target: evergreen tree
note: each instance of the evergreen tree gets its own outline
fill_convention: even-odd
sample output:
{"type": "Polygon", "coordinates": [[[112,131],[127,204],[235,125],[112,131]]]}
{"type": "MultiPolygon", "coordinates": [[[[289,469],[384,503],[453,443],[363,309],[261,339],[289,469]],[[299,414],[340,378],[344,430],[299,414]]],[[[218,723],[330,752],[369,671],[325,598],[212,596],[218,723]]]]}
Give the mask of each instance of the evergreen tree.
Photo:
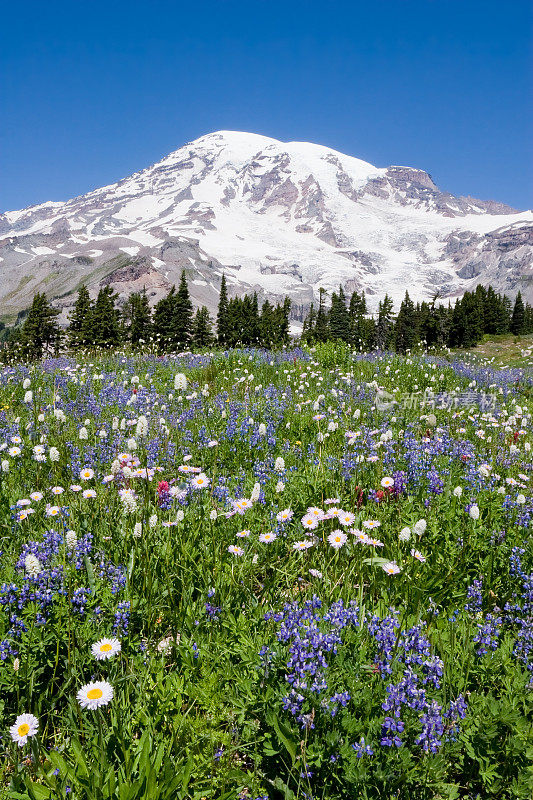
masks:
{"type": "Polygon", "coordinates": [[[528,302],[525,307],[525,323],[524,327],[525,327],[524,333],[528,334],[533,333],[533,308],[528,302]]]}
{"type": "Polygon", "coordinates": [[[303,341],[309,345],[313,343],[315,336],[316,317],[316,313],[314,307],[314,303],[311,303],[310,309],[303,322],[302,331],[301,337],[303,341]]]}
{"type": "Polygon", "coordinates": [[[69,346],[75,349],[81,347],[86,346],[89,342],[87,335],[87,328],[92,308],[92,304],[87,287],[83,284],[78,291],[78,295],[73,309],[70,316],[70,323],[68,327],[68,338],[69,346]]]}
{"type": "Polygon", "coordinates": [[[282,305],[279,306],[279,316],[278,339],[278,343],[282,345],[288,344],[290,340],[290,324],[291,300],[286,296],[282,305]]]}
{"type": "Polygon", "coordinates": [[[123,339],[131,344],[135,347],[148,341],[151,335],[151,311],[145,290],[141,293],[131,293],[122,309],[123,339]]]}
{"type": "Polygon", "coordinates": [[[376,327],[376,344],[379,349],[388,349],[392,344],[394,332],[393,301],[386,293],[384,300],[379,302],[378,311],[378,317],[376,327]]]}
{"type": "Polygon", "coordinates": [[[339,286],[339,294],[333,292],[329,317],[329,335],[332,340],[340,340],[346,342],[350,342],[352,338],[352,334],[350,322],[350,315],[346,307],[346,300],[342,286],[339,286]]]}
{"type": "Polygon", "coordinates": [[[256,346],[260,344],[261,336],[261,327],[257,293],[255,291],[251,300],[250,315],[247,321],[247,331],[248,343],[256,346]]]}
{"type": "Polygon", "coordinates": [[[228,325],[228,300],[226,279],[223,273],[221,284],[217,316],[217,335],[218,343],[226,346],[229,332],[228,325]]]}
{"type": "Polygon", "coordinates": [[[449,344],[453,347],[466,348],[473,347],[482,339],[483,333],[483,323],[479,306],[479,296],[469,292],[465,292],[462,299],[456,301],[453,311],[451,321],[449,344]]]}
{"type": "Polygon", "coordinates": [[[244,330],[243,319],[243,302],[240,298],[236,297],[231,299],[228,303],[226,319],[227,325],[225,335],[225,346],[229,347],[233,347],[243,343],[244,330]]]}
{"type": "Polygon", "coordinates": [[[400,353],[404,353],[408,350],[413,349],[419,339],[418,332],[418,321],[414,305],[406,290],[405,297],[401,304],[397,318],[395,327],[394,336],[395,350],[400,353]]]}
{"type": "Polygon", "coordinates": [[[489,285],[487,289],[484,305],[484,332],[490,334],[495,334],[500,332],[499,328],[501,323],[501,303],[492,286],[489,285]]]}
{"type": "Polygon", "coordinates": [[[513,310],[510,327],[510,331],[515,335],[519,335],[525,333],[525,310],[520,290],[516,297],[513,310]]]}
{"type": "Polygon", "coordinates": [[[120,335],[119,314],[115,306],[117,296],[109,285],[100,289],[95,303],[90,312],[86,318],[85,334],[88,344],[98,347],[107,348],[117,347],[120,342],[120,335]]]}
{"type": "Polygon", "coordinates": [[[176,295],[175,286],[172,286],[167,295],[159,300],[154,308],[153,321],[153,335],[157,342],[158,348],[161,352],[169,352],[173,344],[171,336],[176,300],[176,295]]]}
{"type": "Polygon", "coordinates": [[[214,337],[212,329],[212,324],[208,310],[206,306],[197,309],[193,322],[192,329],[192,344],[197,348],[210,347],[214,342],[214,337]]]}
{"type": "Polygon", "coordinates": [[[172,340],[175,345],[181,348],[187,347],[190,343],[192,326],[193,312],[193,308],[189,293],[185,270],[183,270],[181,276],[180,283],[176,297],[172,322],[171,335],[172,340]]]}
{"type": "Polygon", "coordinates": [[[275,323],[275,313],[272,304],[266,299],[262,306],[260,319],[261,341],[262,346],[269,348],[274,344],[276,338],[275,323]]]}
{"type": "Polygon", "coordinates": [[[360,350],[370,349],[373,345],[373,335],[375,326],[373,320],[366,318],[367,312],[367,307],[365,294],[363,290],[360,296],[355,290],[350,298],[349,311],[351,334],[351,340],[360,350]]]}
{"type": "Polygon", "coordinates": [[[329,334],[328,315],[325,306],[325,301],[327,293],[324,288],[320,287],[319,290],[319,306],[314,327],[314,331],[313,340],[319,342],[324,342],[328,340],[329,334]]]}
{"type": "Polygon", "coordinates": [[[61,313],[50,305],[44,293],[37,293],[34,297],[27,316],[20,332],[19,342],[21,353],[29,359],[40,359],[48,348],[52,348],[57,355],[62,336],[62,332],[57,322],[57,316],[61,313]]]}

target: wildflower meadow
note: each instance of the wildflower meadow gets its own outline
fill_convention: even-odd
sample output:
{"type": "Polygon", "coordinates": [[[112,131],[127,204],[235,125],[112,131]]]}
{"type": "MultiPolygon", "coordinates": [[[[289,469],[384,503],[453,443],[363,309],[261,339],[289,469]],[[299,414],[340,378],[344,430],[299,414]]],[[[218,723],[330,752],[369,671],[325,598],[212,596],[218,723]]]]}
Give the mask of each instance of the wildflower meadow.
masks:
{"type": "Polygon", "coordinates": [[[330,343],[275,352],[250,349],[163,356],[111,353],[2,367],[0,386],[0,797],[22,800],[142,800],[318,800],[531,798],[533,789],[533,688],[532,455],[533,379],[522,369],[499,369],[434,355],[357,354],[347,346],[330,343]]]}

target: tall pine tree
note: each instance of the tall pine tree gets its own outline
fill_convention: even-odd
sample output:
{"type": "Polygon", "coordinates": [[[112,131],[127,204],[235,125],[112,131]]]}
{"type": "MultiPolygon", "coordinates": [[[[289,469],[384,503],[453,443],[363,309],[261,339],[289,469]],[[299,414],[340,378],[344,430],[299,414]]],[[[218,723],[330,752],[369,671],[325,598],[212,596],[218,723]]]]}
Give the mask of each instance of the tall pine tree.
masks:
{"type": "Polygon", "coordinates": [[[518,335],[525,333],[525,309],[520,290],[516,297],[513,310],[510,327],[511,333],[518,335]]]}
{"type": "Polygon", "coordinates": [[[206,306],[197,309],[193,322],[192,329],[192,343],[194,347],[199,348],[210,347],[214,342],[214,338],[210,316],[206,306]]]}
{"type": "Polygon", "coordinates": [[[21,352],[27,359],[39,359],[51,348],[56,355],[62,338],[62,332],[57,322],[57,316],[61,313],[50,305],[44,293],[37,293],[34,297],[27,316],[21,330],[19,340],[21,352]]]}
{"type": "Polygon", "coordinates": [[[69,346],[75,349],[85,346],[89,343],[87,332],[87,328],[92,309],[92,304],[87,287],[83,284],[79,289],[75,304],[70,316],[70,322],[68,328],[68,338],[69,346]]]}
{"type": "Polygon", "coordinates": [[[228,300],[226,278],[224,273],[221,282],[217,318],[217,339],[219,344],[223,346],[227,345],[229,330],[228,307],[228,300]]]}
{"type": "Polygon", "coordinates": [[[193,312],[193,308],[189,293],[185,270],[183,270],[181,275],[180,284],[177,292],[172,324],[172,338],[174,343],[180,348],[184,348],[189,346],[191,339],[193,312]]]}

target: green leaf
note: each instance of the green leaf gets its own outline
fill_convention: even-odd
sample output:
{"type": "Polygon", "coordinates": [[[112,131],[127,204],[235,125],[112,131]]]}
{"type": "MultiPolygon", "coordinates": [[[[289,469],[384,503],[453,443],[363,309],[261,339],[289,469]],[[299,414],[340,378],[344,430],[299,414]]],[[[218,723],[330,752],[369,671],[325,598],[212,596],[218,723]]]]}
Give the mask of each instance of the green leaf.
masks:
{"type": "Polygon", "coordinates": [[[95,590],[95,581],[94,570],[92,565],[87,555],[85,553],[84,560],[85,566],[87,574],[89,586],[94,596],[95,590]]]}
{"type": "Polygon", "coordinates": [[[31,800],[48,800],[52,797],[51,792],[52,790],[40,784],[32,783],[28,786],[28,790],[31,800]]]}
{"type": "Polygon", "coordinates": [[[292,738],[292,732],[290,728],[275,716],[272,719],[273,726],[280,740],[284,745],[290,756],[292,761],[295,762],[297,750],[297,745],[292,738]]]}

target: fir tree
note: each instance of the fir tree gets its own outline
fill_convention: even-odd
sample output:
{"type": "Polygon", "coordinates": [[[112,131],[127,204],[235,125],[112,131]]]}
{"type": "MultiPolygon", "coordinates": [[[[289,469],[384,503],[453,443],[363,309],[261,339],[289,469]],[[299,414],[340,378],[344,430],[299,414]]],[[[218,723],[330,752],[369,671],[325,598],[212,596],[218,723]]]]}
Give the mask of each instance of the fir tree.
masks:
{"type": "Polygon", "coordinates": [[[314,307],[314,303],[311,303],[310,309],[303,322],[302,331],[301,337],[303,341],[309,345],[313,343],[315,336],[316,317],[316,313],[314,307]]]}
{"type": "Polygon", "coordinates": [[[208,310],[206,306],[197,309],[193,322],[192,329],[192,344],[197,348],[210,347],[214,342],[214,338],[211,319],[208,310]]]}
{"type": "Polygon", "coordinates": [[[333,292],[329,317],[329,335],[332,340],[339,340],[350,343],[352,336],[350,321],[350,315],[346,307],[346,300],[342,286],[339,286],[339,294],[333,292]]]}
{"type": "Polygon", "coordinates": [[[500,310],[501,306],[500,299],[496,294],[492,286],[488,286],[484,303],[484,333],[493,334],[499,333],[501,314],[500,310]]]}
{"type": "Polygon", "coordinates": [[[290,340],[290,324],[291,304],[291,300],[286,296],[282,305],[279,306],[279,318],[278,335],[277,340],[280,345],[288,344],[290,340]]]}
{"type": "Polygon", "coordinates": [[[176,302],[174,308],[171,337],[175,345],[182,348],[186,347],[190,344],[192,326],[193,312],[193,308],[189,293],[185,270],[183,270],[176,298],[176,302]]]}
{"type": "Polygon", "coordinates": [[[515,335],[520,335],[525,333],[525,310],[521,294],[520,290],[516,296],[510,326],[511,333],[515,335]]]}
{"type": "Polygon", "coordinates": [[[93,345],[97,347],[108,348],[116,347],[120,342],[120,336],[119,315],[115,305],[117,296],[109,285],[100,289],[95,303],[87,317],[85,332],[89,345],[93,345]]]}
{"type": "Polygon", "coordinates": [[[90,342],[87,337],[87,328],[92,308],[92,304],[87,287],[83,284],[78,291],[78,295],[73,309],[70,316],[70,323],[68,329],[68,339],[70,347],[75,349],[86,345],[90,342]]]}
{"type": "Polygon", "coordinates": [[[151,335],[151,311],[145,290],[141,293],[132,293],[128,298],[122,310],[123,334],[124,340],[131,343],[134,348],[148,341],[151,335]]]}
{"type": "Polygon", "coordinates": [[[414,305],[409,296],[408,292],[406,291],[405,297],[401,304],[397,318],[394,332],[395,350],[400,353],[404,353],[408,350],[412,349],[418,341],[418,321],[414,305]]]}
{"type": "Polygon", "coordinates": [[[367,311],[366,298],[363,290],[360,296],[355,290],[351,296],[349,306],[349,311],[351,334],[351,341],[361,350],[372,348],[373,340],[372,336],[374,327],[373,321],[366,318],[367,311]]]}
{"type": "Polygon", "coordinates": [[[61,313],[50,305],[44,293],[37,293],[33,298],[32,304],[20,332],[19,343],[22,354],[29,359],[40,359],[48,348],[53,348],[54,353],[57,354],[62,336],[62,332],[57,322],[57,316],[61,313]]]}
{"type": "Polygon", "coordinates": [[[327,293],[324,288],[320,287],[319,290],[319,306],[314,327],[313,341],[324,342],[328,340],[329,334],[328,315],[325,306],[325,301],[327,293]]]}
{"type": "Polygon", "coordinates": [[[153,321],[153,335],[157,342],[158,349],[163,352],[170,352],[173,343],[171,337],[176,299],[175,286],[172,286],[167,295],[159,300],[154,308],[153,321]]]}
{"type": "Polygon", "coordinates": [[[390,347],[392,343],[394,331],[393,302],[391,298],[386,294],[383,300],[379,302],[378,311],[378,317],[376,327],[376,346],[381,349],[386,349],[390,347]]]}
{"type": "Polygon", "coordinates": [[[524,326],[525,328],[524,333],[528,334],[533,333],[533,308],[528,302],[525,307],[525,322],[524,326]]]}
{"type": "Polygon", "coordinates": [[[226,279],[223,273],[221,284],[217,316],[217,335],[218,343],[224,346],[227,342],[229,330],[228,325],[228,300],[226,279]]]}

